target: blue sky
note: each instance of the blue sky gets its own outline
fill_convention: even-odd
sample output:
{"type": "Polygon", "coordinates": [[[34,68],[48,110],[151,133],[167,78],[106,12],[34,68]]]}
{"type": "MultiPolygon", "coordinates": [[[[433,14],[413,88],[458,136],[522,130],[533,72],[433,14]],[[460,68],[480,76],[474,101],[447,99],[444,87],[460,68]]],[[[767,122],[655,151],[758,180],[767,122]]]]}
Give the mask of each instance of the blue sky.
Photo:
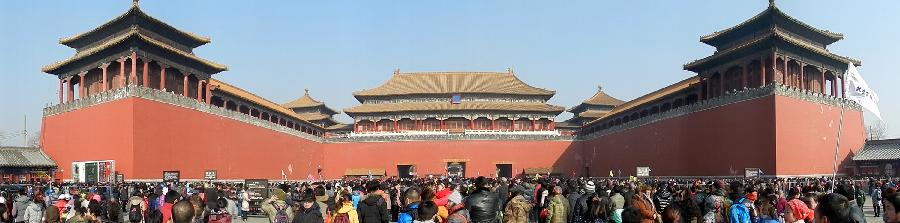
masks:
{"type": "MultiPolygon", "coordinates": [[[[181,29],[213,38],[211,43],[195,50],[197,55],[229,66],[230,70],[214,76],[274,101],[283,103],[302,95],[305,87],[315,96],[337,110],[356,105],[351,92],[378,86],[389,78],[395,67],[405,71],[502,71],[511,66],[521,79],[532,85],[558,91],[550,104],[570,107],[591,96],[601,84],[607,93],[627,101],[695,74],[680,69],[682,64],[711,54],[715,49],[698,42],[700,36],[738,24],[765,9],[767,0],[728,1],[707,0],[693,1],[324,1],[241,1],[145,1],[140,2],[142,9],[155,17],[181,29]]],[[[119,15],[130,7],[131,0],[103,1],[0,1],[0,76],[5,77],[0,83],[0,131],[6,134],[22,130],[23,118],[27,113],[29,132],[40,131],[41,108],[57,100],[57,78],[39,71],[40,67],[74,55],[74,50],[58,44],[58,39],[87,31],[119,15]]],[[[832,52],[862,60],[861,72],[881,98],[880,107],[891,137],[900,137],[900,89],[890,85],[899,83],[896,52],[900,52],[900,31],[895,27],[900,18],[900,1],[791,0],[777,2],[778,6],[792,16],[817,27],[843,33],[846,38],[828,47],[832,52]]],[[[20,137],[0,142],[6,145],[21,145],[20,137]]],[[[873,115],[866,114],[867,123],[877,122],[873,115]]],[[[350,118],[341,114],[338,119],[347,122],[350,118]]],[[[572,114],[564,113],[559,119],[569,118],[572,114]]]]}

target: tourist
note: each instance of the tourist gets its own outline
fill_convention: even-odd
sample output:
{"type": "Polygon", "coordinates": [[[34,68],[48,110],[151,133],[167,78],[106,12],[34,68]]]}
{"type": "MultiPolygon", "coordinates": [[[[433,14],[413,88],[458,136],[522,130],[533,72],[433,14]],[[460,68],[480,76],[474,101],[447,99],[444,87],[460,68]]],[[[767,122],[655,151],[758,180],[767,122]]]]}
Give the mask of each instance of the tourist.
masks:
{"type": "Polygon", "coordinates": [[[323,209],[316,202],[317,198],[311,194],[305,194],[302,199],[300,203],[300,207],[294,216],[292,223],[324,223],[324,218],[320,209],[323,209]]]}
{"type": "Polygon", "coordinates": [[[247,188],[245,187],[240,191],[240,195],[239,197],[241,205],[239,214],[241,219],[244,221],[248,220],[247,219],[248,212],[250,211],[250,204],[249,206],[250,199],[248,191],[247,193],[247,188]]]}
{"type": "Polygon", "coordinates": [[[415,220],[415,216],[416,216],[418,212],[417,210],[421,201],[421,194],[418,188],[412,187],[406,190],[404,194],[405,208],[401,209],[398,218],[398,223],[411,223],[415,220]]]}
{"type": "Polygon", "coordinates": [[[142,221],[147,210],[147,206],[145,203],[143,196],[141,196],[140,192],[135,192],[129,199],[127,203],[127,209],[126,207],[127,213],[128,221],[134,223],[142,221]]]}
{"type": "Polygon", "coordinates": [[[573,179],[568,179],[564,192],[564,196],[567,201],[567,204],[566,215],[567,222],[579,222],[581,217],[580,215],[576,218],[575,210],[577,205],[579,201],[582,197],[588,194],[584,194],[580,191],[578,182],[573,179]]]}
{"type": "Polygon", "coordinates": [[[72,217],[67,218],[66,223],[89,223],[89,221],[86,216],[86,212],[87,212],[86,208],[78,206],[74,206],[72,211],[72,217]]]}
{"type": "Polygon", "coordinates": [[[763,197],[757,200],[755,205],[757,208],[759,223],[782,223],[779,219],[779,215],[775,206],[775,200],[777,200],[777,195],[772,194],[765,197],[763,197]]]}
{"type": "Polygon", "coordinates": [[[333,223],[359,223],[359,216],[357,211],[353,207],[352,198],[348,191],[343,191],[337,195],[339,198],[334,209],[334,213],[331,218],[333,223]]]}
{"type": "Polygon", "coordinates": [[[51,205],[50,204],[45,211],[42,223],[60,223],[61,221],[58,207],[51,205]]]}
{"type": "Polygon", "coordinates": [[[653,200],[654,208],[660,213],[665,210],[672,201],[672,192],[670,186],[667,182],[662,182],[658,187],[658,189],[654,195],[653,200]]]}
{"type": "Polygon", "coordinates": [[[497,217],[497,213],[499,205],[498,197],[497,193],[493,192],[487,187],[488,183],[487,179],[483,177],[476,178],[474,183],[476,188],[467,199],[465,205],[468,209],[471,222],[476,223],[493,223],[498,222],[497,217]]]}
{"type": "Polygon", "coordinates": [[[889,223],[900,222],[900,214],[898,214],[898,210],[900,210],[900,198],[900,194],[895,192],[891,192],[883,195],[883,201],[884,213],[882,217],[884,222],[889,223]]]}
{"type": "Polygon", "coordinates": [[[122,222],[121,207],[121,206],[118,202],[117,198],[113,196],[114,197],[111,197],[106,201],[102,203],[106,206],[103,208],[105,212],[106,218],[113,222],[122,222]]]}
{"type": "MultiPolygon", "coordinates": [[[[652,192],[652,187],[645,185],[640,187],[636,194],[632,196],[631,201],[632,205],[639,210],[640,216],[644,219],[640,222],[650,223],[654,222],[657,218],[657,213],[654,207],[651,196],[652,192]]],[[[626,222],[624,218],[623,216],[623,222],[626,222]]]]}
{"type": "Polygon", "coordinates": [[[172,215],[171,223],[193,223],[195,215],[194,209],[194,205],[189,201],[185,200],[181,200],[174,204],[171,209],[172,215]]]}
{"type": "Polygon", "coordinates": [[[623,223],[653,223],[655,222],[651,219],[646,219],[646,218],[640,209],[634,206],[629,206],[623,210],[622,215],[621,213],[623,223]]]}
{"type": "Polygon", "coordinates": [[[548,214],[547,218],[549,223],[567,223],[568,221],[567,216],[568,202],[562,194],[562,188],[559,186],[555,186],[552,191],[550,199],[550,203],[548,207],[548,214]]]}
{"type": "Polygon", "coordinates": [[[883,204],[882,199],[883,199],[881,187],[881,182],[876,182],[875,184],[870,195],[872,199],[872,204],[874,211],[874,215],[875,217],[879,217],[881,212],[883,209],[883,204]]]}
{"type": "Polygon", "coordinates": [[[836,193],[831,193],[823,196],[818,200],[820,201],[815,212],[815,219],[817,223],[859,223],[853,220],[851,216],[850,206],[855,206],[843,195],[836,193]]]}
{"type": "Polygon", "coordinates": [[[667,206],[667,208],[663,211],[661,215],[662,221],[664,223],[682,223],[682,217],[680,209],[676,207],[672,206],[667,206]]]}
{"type": "Polygon", "coordinates": [[[610,199],[606,194],[606,191],[601,190],[596,193],[593,193],[586,195],[588,204],[587,208],[585,212],[579,212],[574,214],[581,215],[583,220],[576,223],[584,222],[585,223],[605,223],[610,222],[610,217],[613,210],[613,206],[610,199]]]}
{"type": "Polygon", "coordinates": [[[164,202],[160,207],[159,209],[162,215],[162,220],[164,223],[168,223],[172,218],[172,209],[176,201],[180,199],[181,195],[177,192],[173,190],[171,190],[166,193],[165,194],[164,198],[164,202]]]}
{"type": "MultiPolygon", "coordinates": [[[[854,187],[850,184],[842,184],[836,186],[835,193],[842,195],[846,198],[850,200],[849,213],[852,220],[857,223],[867,223],[861,206],[858,206],[858,203],[856,201],[856,197],[857,193],[854,187]]],[[[822,205],[822,202],[818,202],[822,205]]],[[[818,213],[818,211],[815,212],[818,213]]]]}
{"type": "Polygon", "coordinates": [[[329,208],[327,203],[330,197],[326,194],[326,190],[323,186],[319,185],[320,186],[316,186],[313,190],[315,200],[316,210],[320,211],[320,216],[328,216],[327,212],[329,208]]]}
{"type": "Polygon", "coordinates": [[[286,202],[286,193],[282,190],[276,187],[272,192],[269,198],[261,202],[261,206],[260,208],[267,216],[272,223],[287,223],[292,221],[293,212],[286,202]]]}
{"type": "Polygon", "coordinates": [[[25,223],[25,215],[27,207],[31,204],[31,199],[27,195],[27,190],[18,190],[18,196],[14,200],[12,206],[12,211],[11,215],[15,223],[25,223]]]}
{"type": "Polygon", "coordinates": [[[26,223],[41,223],[44,216],[45,206],[44,200],[42,195],[44,194],[38,193],[34,195],[33,200],[25,209],[23,218],[26,223]]]}
{"type": "Polygon", "coordinates": [[[866,194],[863,189],[860,183],[856,183],[858,184],[854,187],[854,192],[855,192],[854,196],[855,196],[854,200],[855,200],[857,205],[860,209],[860,211],[863,207],[866,200],[866,194]]]}
{"type": "Polygon", "coordinates": [[[221,198],[216,199],[216,205],[215,209],[211,210],[207,216],[205,222],[212,223],[231,223],[233,216],[227,210],[228,206],[229,207],[227,199],[223,197],[219,197],[221,198]]]}
{"type": "Polygon", "coordinates": [[[612,215],[612,220],[616,223],[622,223],[621,214],[625,207],[625,203],[626,199],[622,193],[624,193],[624,186],[618,185],[613,187],[613,191],[614,195],[610,196],[610,200],[612,203],[613,212],[612,215]]]}
{"type": "Polygon", "coordinates": [[[453,185],[447,188],[452,192],[447,197],[447,201],[448,215],[444,223],[467,223],[470,217],[468,211],[465,206],[463,202],[463,197],[456,188],[459,186],[453,185]]]}
{"type": "Polygon", "coordinates": [[[524,191],[523,190],[524,188],[517,187],[510,190],[511,194],[510,195],[509,201],[505,201],[506,205],[503,213],[504,219],[503,223],[517,223],[528,222],[529,218],[529,213],[532,208],[532,204],[523,196],[524,191]]]}
{"type": "Polygon", "coordinates": [[[388,211],[386,201],[379,191],[380,183],[373,181],[366,185],[367,194],[363,200],[358,205],[358,211],[361,223],[388,223],[390,220],[390,215],[388,211]]]}
{"type": "Polygon", "coordinates": [[[423,201],[419,206],[417,210],[417,216],[413,223],[433,223],[440,222],[435,220],[437,213],[437,205],[432,201],[423,201]]]}
{"type": "Polygon", "coordinates": [[[157,209],[153,209],[147,212],[144,223],[167,223],[162,221],[162,212],[157,209]]]}

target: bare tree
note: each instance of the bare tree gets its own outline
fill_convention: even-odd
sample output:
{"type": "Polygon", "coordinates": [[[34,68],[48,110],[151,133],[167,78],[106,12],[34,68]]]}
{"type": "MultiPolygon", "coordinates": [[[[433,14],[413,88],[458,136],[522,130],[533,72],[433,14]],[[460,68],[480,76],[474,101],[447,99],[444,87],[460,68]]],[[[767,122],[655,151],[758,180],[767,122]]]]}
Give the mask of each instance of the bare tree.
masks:
{"type": "Polygon", "coordinates": [[[27,141],[27,145],[24,146],[29,147],[40,147],[40,132],[37,132],[33,133],[29,133],[30,137],[28,137],[27,141]]]}
{"type": "Polygon", "coordinates": [[[873,124],[867,125],[866,128],[866,139],[869,140],[880,140],[885,138],[887,133],[887,125],[883,122],[880,121],[873,124]]]}

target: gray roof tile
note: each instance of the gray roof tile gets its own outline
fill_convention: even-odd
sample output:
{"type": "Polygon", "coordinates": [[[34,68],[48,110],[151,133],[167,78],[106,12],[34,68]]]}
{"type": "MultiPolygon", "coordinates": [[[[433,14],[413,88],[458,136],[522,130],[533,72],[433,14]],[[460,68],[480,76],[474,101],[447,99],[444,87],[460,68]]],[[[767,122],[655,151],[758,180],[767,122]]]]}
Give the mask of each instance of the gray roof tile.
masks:
{"type": "Polygon", "coordinates": [[[0,167],[56,167],[55,162],[50,159],[40,148],[26,147],[0,147],[0,167]]]}
{"type": "Polygon", "coordinates": [[[893,160],[900,159],[900,139],[891,139],[887,140],[878,140],[868,141],[860,151],[853,158],[854,161],[882,160],[893,160]]]}

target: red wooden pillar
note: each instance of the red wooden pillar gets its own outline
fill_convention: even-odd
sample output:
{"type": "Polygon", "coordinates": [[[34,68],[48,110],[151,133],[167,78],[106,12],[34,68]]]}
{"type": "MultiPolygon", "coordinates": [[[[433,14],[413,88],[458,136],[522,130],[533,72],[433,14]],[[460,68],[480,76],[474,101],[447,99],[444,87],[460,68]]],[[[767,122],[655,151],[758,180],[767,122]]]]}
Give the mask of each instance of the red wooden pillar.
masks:
{"type": "Polygon", "coordinates": [[[749,87],[748,82],[747,67],[742,66],[742,71],[741,75],[742,79],[741,78],[742,84],[742,88],[746,88],[749,87]]]}
{"type": "Polygon", "coordinates": [[[474,120],[476,119],[472,119],[468,120],[470,121],[470,129],[474,129],[473,130],[477,129],[475,125],[475,124],[474,120]]]}
{"type": "Polygon", "coordinates": [[[85,76],[87,72],[88,71],[83,71],[78,74],[79,78],[79,99],[83,99],[87,96],[87,92],[84,90],[86,89],[85,84],[85,76]]]}
{"type": "Polygon", "coordinates": [[[119,77],[121,77],[121,81],[123,87],[124,85],[124,83],[127,78],[126,79],[125,72],[125,57],[122,57],[118,60],[120,64],[120,68],[119,77]]]}
{"type": "Polygon", "coordinates": [[[159,89],[165,91],[166,89],[166,65],[162,63],[159,63],[161,71],[160,74],[160,84],[159,89]]]}
{"type": "MultiPolygon", "coordinates": [[[[206,103],[211,104],[211,100],[212,94],[211,89],[212,91],[212,86],[207,82],[205,83],[206,89],[206,99],[205,97],[206,103]]],[[[261,117],[261,114],[260,115],[261,117]]]]}
{"type": "Polygon", "coordinates": [[[399,131],[399,127],[398,120],[394,120],[393,123],[393,130],[395,131],[399,131]]]}
{"type": "Polygon", "coordinates": [[[147,87],[149,87],[149,76],[148,78],[149,65],[150,61],[146,59],[144,59],[143,69],[142,76],[142,86],[147,87]]]}
{"type": "Polygon", "coordinates": [[[766,77],[766,72],[767,74],[765,67],[765,62],[766,62],[764,57],[761,57],[760,60],[760,67],[759,65],[760,73],[759,71],[760,77],[760,84],[759,86],[761,87],[766,85],[765,81],[766,77]]]}
{"type": "Polygon", "coordinates": [[[136,68],[137,70],[137,57],[136,52],[132,51],[131,58],[131,70],[130,74],[129,79],[130,84],[134,85],[137,81],[136,68]]]}
{"type": "Polygon", "coordinates": [[[182,71],[181,73],[183,74],[183,90],[182,94],[184,97],[188,97],[188,90],[189,84],[188,79],[189,73],[186,73],[182,71]]]}
{"type": "Polygon", "coordinates": [[[108,90],[108,83],[107,81],[108,77],[107,73],[107,69],[110,64],[111,63],[103,63],[99,68],[101,69],[102,73],[102,77],[101,84],[103,85],[102,87],[102,91],[104,91],[108,90]]]}
{"type": "Polygon", "coordinates": [[[800,89],[803,90],[807,90],[808,86],[805,85],[807,85],[806,80],[804,69],[804,66],[806,66],[802,63],[800,63],[800,71],[799,69],[800,77],[800,89]]]}
{"type": "Polygon", "coordinates": [[[444,130],[445,128],[445,120],[443,119],[441,120],[440,121],[440,130],[444,130]]]}
{"type": "Polygon", "coordinates": [[[787,77],[788,69],[787,63],[787,59],[786,56],[783,60],[783,69],[784,69],[782,73],[784,85],[790,86],[792,81],[789,81],[787,77]]]}
{"type": "Polygon", "coordinates": [[[65,82],[64,79],[61,78],[59,81],[59,103],[62,104],[64,99],[64,97],[63,86],[65,82]]]}
{"type": "Polygon", "coordinates": [[[724,79],[725,81],[725,74],[727,74],[723,72],[719,72],[720,77],[719,82],[719,91],[718,95],[721,96],[725,94],[725,84],[724,79]]]}
{"type": "Polygon", "coordinates": [[[497,130],[496,127],[496,122],[495,124],[496,117],[495,119],[491,119],[491,130],[497,130]]]}
{"type": "Polygon", "coordinates": [[[706,98],[704,99],[710,99],[711,97],[711,86],[710,79],[708,76],[704,81],[706,92],[705,96],[706,98]]]}
{"type": "Polygon", "coordinates": [[[199,82],[198,80],[197,93],[197,97],[196,99],[200,102],[202,102],[204,97],[203,96],[202,91],[203,93],[203,86],[205,81],[201,80],[199,82]]]}
{"type": "Polygon", "coordinates": [[[820,93],[825,94],[825,75],[826,71],[824,67],[823,66],[820,78],[821,82],[820,83],[820,93]]]}
{"type": "Polygon", "coordinates": [[[549,122],[549,126],[548,130],[555,130],[555,122],[551,120],[549,122]]]}
{"type": "Polygon", "coordinates": [[[536,130],[536,120],[532,119],[531,122],[531,130],[534,131],[536,130]]]}
{"type": "Polygon", "coordinates": [[[71,102],[74,101],[74,87],[72,81],[72,77],[69,77],[66,82],[67,82],[67,102],[71,102]]]}

